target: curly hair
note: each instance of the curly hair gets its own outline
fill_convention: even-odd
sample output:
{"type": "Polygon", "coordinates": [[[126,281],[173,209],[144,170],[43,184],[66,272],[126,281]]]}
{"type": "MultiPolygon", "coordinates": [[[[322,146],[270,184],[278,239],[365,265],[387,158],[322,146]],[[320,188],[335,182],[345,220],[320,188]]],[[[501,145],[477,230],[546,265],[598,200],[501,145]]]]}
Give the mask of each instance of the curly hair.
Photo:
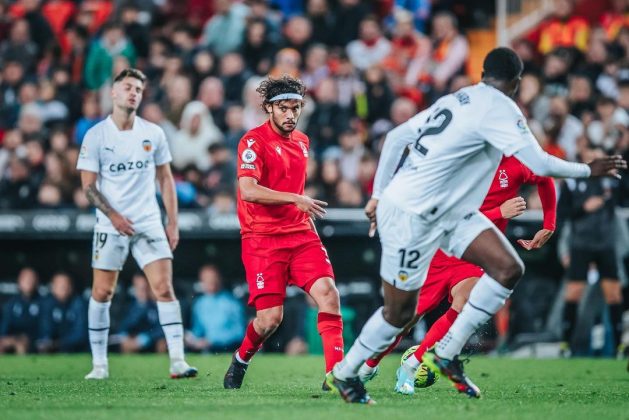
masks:
{"type": "Polygon", "coordinates": [[[256,90],[263,99],[262,108],[271,103],[270,99],[278,95],[289,93],[295,93],[304,96],[306,91],[305,86],[301,80],[285,75],[277,79],[269,78],[261,82],[259,86],[256,90]]]}

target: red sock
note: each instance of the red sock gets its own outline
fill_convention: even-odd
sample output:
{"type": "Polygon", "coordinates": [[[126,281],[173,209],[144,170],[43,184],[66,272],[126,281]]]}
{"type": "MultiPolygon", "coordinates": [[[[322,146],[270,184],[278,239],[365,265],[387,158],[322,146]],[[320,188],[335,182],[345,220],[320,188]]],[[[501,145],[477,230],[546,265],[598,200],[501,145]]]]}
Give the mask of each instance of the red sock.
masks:
{"type": "Polygon", "coordinates": [[[423,341],[414,354],[417,360],[421,361],[424,353],[442,338],[443,338],[458,316],[458,312],[451,308],[449,308],[447,312],[438,319],[431,327],[426,334],[423,341]]]}
{"type": "Polygon", "coordinates": [[[343,325],[341,315],[320,312],[318,315],[317,328],[322,340],[325,362],[326,373],[331,371],[335,364],[341,361],[344,355],[343,336],[343,325]]]}
{"type": "Polygon", "coordinates": [[[374,368],[378,365],[383,358],[390,353],[397,347],[401,340],[402,340],[403,336],[401,334],[396,337],[396,338],[394,342],[383,352],[378,355],[371,358],[366,361],[366,363],[369,367],[374,368]]]}
{"type": "Polygon", "coordinates": [[[255,331],[252,320],[248,325],[245,336],[241,345],[237,351],[239,356],[242,361],[248,362],[256,353],[260,348],[265,339],[255,331]]]}

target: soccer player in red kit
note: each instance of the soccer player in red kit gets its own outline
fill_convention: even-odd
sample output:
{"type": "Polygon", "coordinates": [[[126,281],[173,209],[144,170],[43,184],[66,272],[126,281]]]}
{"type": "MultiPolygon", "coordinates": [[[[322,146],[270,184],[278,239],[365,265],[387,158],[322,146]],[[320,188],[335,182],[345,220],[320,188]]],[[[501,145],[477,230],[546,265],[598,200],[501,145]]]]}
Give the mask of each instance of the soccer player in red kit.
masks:
{"type": "Polygon", "coordinates": [[[311,296],[318,306],[318,331],[322,338],[326,373],[343,357],[342,325],[339,295],[334,282],[334,273],[325,248],[315,230],[312,219],[323,217],[327,203],[305,196],[306,167],[309,153],[309,139],[305,134],[295,129],[303,107],[305,88],[301,81],[287,76],[277,79],[265,79],[256,90],[264,100],[262,106],[269,116],[265,123],[249,131],[241,138],[238,149],[238,215],[241,227],[242,255],[249,291],[249,305],[256,308],[256,317],[248,326],[242,344],[233,356],[231,364],[224,378],[224,388],[229,389],[240,388],[249,362],[264,342],[280,325],[283,315],[283,305],[288,284],[298,286],[311,296]]]}
{"type": "MultiPolygon", "coordinates": [[[[452,305],[447,312],[432,325],[418,349],[407,360],[399,370],[396,391],[405,394],[412,394],[415,372],[419,367],[424,353],[444,336],[457,317],[467,300],[471,291],[483,272],[481,268],[465,261],[447,255],[440,250],[433,257],[425,283],[420,291],[415,317],[389,348],[376,357],[367,360],[359,372],[361,379],[367,382],[377,374],[377,367],[381,359],[393,350],[412,327],[427,313],[435,309],[446,296],[452,305]]],[[[536,176],[524,165],[513,157],[503,157],[480,211],[492,221],[502,232],[506,231],[508,220],[523,213],[526,207],[525,199],[516,195],[523,184],[537,184],[544,215],[543,227],[531,241],[521,240],[517,241],[528,250],[539,248],[545,244],[554,232],[556,219],[556,194],[552,178],[536,176]]],[[[366,212],[371,212],[368,204],[366,212]]]]}

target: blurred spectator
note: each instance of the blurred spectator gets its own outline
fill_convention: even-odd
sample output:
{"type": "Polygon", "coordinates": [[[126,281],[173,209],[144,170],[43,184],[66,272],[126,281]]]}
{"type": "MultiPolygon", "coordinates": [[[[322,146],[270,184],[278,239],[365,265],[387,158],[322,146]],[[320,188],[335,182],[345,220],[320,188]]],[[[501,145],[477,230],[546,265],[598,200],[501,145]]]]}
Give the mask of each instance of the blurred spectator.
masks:
{"type": "Polygon", "coordinates": [[[214,0],[214,15],[207,23],[204,28],[202,37],[200,41],[201,45],[209,47],[211,51],[219,57],[221,57],[227,53],[237,51],[241,46],[243,41],[246,24],[246,18],[249,13],[249,9],[246,5],[230,0],[214,0]]]}
{"type": "Polygon", "coordinates": [[[243,113],[243,123],[245,130],[251,129],[265,122],[268,116],[261,106],[262,102],[260,96],[256,90],[262,79],[258,77],[251,77],[244,86],[243,95],[244,104],[243,113]]]}
{"type": "Polygon", "coordinates": [[[228,53],[221,58],[220,65],[220,71],[225,93],[225,102],[239,102],[242,97],[242,89],[250,75],[248,71],[246,71],[242,55],[235,53],[228,53]]]}
{"type": "Polygon", "coordinates": [[[0,63],[5,63],[11,61],[15,61],[20,62],[24,69],[30,72],[34,70],[37,57],[38,57],[38,48],[36,44],[31,41],[30,30],[28,22],[23,18],[14,22],[10,30],[9,38],[4,41],[0,44],[0,63]]]}
{"type": "Polygon", "coordinates": [[[312,41],[315,43],[321,43],[327,45],[331,45],[333,40],[335,23],[336,19],[335,15],[331,13],[328,0],[307,0],[307,16],[312,25],[312,41]]]}
{"type": "Polygon", "coordinates": [[[171,152],[173,156],[173,166],[180,170],[189,164],[193,164],[201,170],[207,170],[210,165],[206,153],[208,147],[212,144],[222,140],[222,136],[220,131],[214,123],[212,117],[207,108],[201,101],[192,101],[186,105],[181,118],[180,126],[181,128],[176,134],[172,140],[171,152]]]}
{"type": "Polygon", "coordinates": [[[71,278],[66,273],[57,273],[52,278],[50,284],[50,295],[45,298],[42,304],[39,332],[40,336],[36,343],[39,352],[47,353],[57,351],[66,353],[83,351],[87,350],[88,337],[87,324],[87,310],[85,301],[79,296],[73,294],[73,287],[71,278]]]}
{"type": "Polygon", "coordinates": [[[192,305],[192,312],[191,331],[186,336],[186,344],[193,350],[206,352],[232,352],[238,347],[244,335],[246,322],[243,305],[228,291],[223,289],[222,280],[218,269],[213,265],[208,264],[201,267],[199,271],[199,283],[203,294],[195,299],[192,305]]]}
{"type": "Polygon", "coordinates": [[[102,30],[102,36],[91,45],[85,64],[85,81],[87,88],[95,90],[101,88],[106,82],[112,78],[115,57],[121,55],[127,58],[130,66],[135,66],[136,53],[135,49],[125,36],[123,29],[119,24],[113,23],[109,23],[104,26],[102,30]]]}
{"type": "Polygon", "coordinates": [[[23,143],[23,137],[20,131],[16,129],[5,132],[2,145],[0,148],[0,182],[8,175],[7,170],[9,167],[10,162],[13,157],[24,157],[26,152],[23,143]]]}
{"type": "MultiPolygon", "coordinates": [[[[571,223],[570,244],[570,254],[568,270],[568,280],[565,290],[565,305],[563,317],[563,349],[566,354],[571,347],[571,341],[577,321],[578,306],[587,281],[590,277],[591,264],[595,264],[605,300],[608,305],[613,332],[614,348],[620,344],[622,333],[622,294],[617,272],[615,246],[615,220],[614,213],[615,203],[613,190],[617,187],[617,182],[612,178],[590,178],[586,179],[567,179],[561,191],[559,205],[559,213],[563,220],[571,223]]],[[[604,155],[601,149],[588,148],[581,151],[580,160],[586,162],[604,155]]]]}
{"type": "Polygon", "coordinates": [[[309,20],[302,16],[292,16],[287,22],[284,27],[284,42],[281,44],[281,48],[290,48],[298,51],[301,57],[305,56],[306,52],[311,44],[312,26],[309,20]]]}
{"type": "Polygon", "coordinates": [[[622,108],[617,107],[616,103],[612,98],[600,97],[596,104],[596,112],[597,118],[588,125],[586,130],[587,136],[592,145],[599,147],[610,154],[618,153],[617,146],[622,140],[628,136],[629,116],[626,111],[622,108]]]}
{"type": "Polygon", "coordinates": [[[40,59],[48,49],[50,47],[54,44],[55,40],[54,34],[49,23],[41,12],[41,0],[24,0],[18,3],[13,5],[12,12],[15,16],[23,17],[28,23],[32,39],[37,46],[38,56],[40,59]]]}
{"type": "Polygon", "coordinates": [[[388,118],[390,109],[394,99],[394,95],[386,79],[386,75],[383,69],[379,66],[372,66],[367,69],[365,73],[366,93],[366,101],[367,109],[366,120],[371,123],[381,119],[388,118]]]}
{"type": "Polygon", "coordinates": [[[166,352],[167,348],[162,329],[159,321],[156,302],[146,278],[143,274],[135,274],[132,279],[132,287],[133,301],[125,308],[125,316],[122,320],[114,340],[120,340],[120,348],[123,353],[134,353],[146,351],[166,352]]]}
{"type": "Polygon", "coordinates": [[[203,103],[208,109],[212,116],[213,120],[219,129],[223,132],[226,128],[225,115],[225,91],[222,81],[216,77],[209,77],[203,80],[199,88],[197,99],[203,103]]]}
{"type": "Polygon", "coordinates": [[[353,130],[352,128],[341,133],[339,140],[340,150],[339,157],[338,157],[342,179],[354,182],[357,181],[359,174],[359,165],[365,150],[359,131],[353,130]]]}
{"type": "Polygon", "coordinates": [[[350,42],[347,46],[347,53],[354,66],[359,70],[363,71],[373,65],[378,64],[386,57],[388,56],[391,50],[391,43],[382,35],[379,22],[374,16],[367,16],[360,24],[360,38],[350,42]]]}
{"type": "Polygon", "coordinates": [[[165,86],[166,94],[161,103],[165,112],[165,114],[169,121],[181,128],[182,113],[192,99],[192,83],[189,77],[180,74],[176,74],[172,78],[166,79],[165,86]]]}
{"type": "Polygon", "coordinates": [[[299,52],[292,48],[282,48],[275,54],[274,65],[269,74],[270,77],[278,78],[285,74],[295,77],[300,77],[300,71],[302,58],[299,52]]]}
{"type": "Polygon", "coordinates": [[[365,94],[365,86],[363,81],[351,62],[346,55],[342,55],[338,61],[336,70],[333,76],[336,82],[338,91],[337,101],[341,107],[349,111],[355,106],[355,100],[365,94]]]}
{"type": "Polygon", "coordinates": [[[236,167],[234,157],[230,149],[226,147],[224,143],[215,143],[208,148],[208,161],[212,163],[204,179],[203,184],[207,191],[215,191],[220,189],[231,190],[235,189],[236,175],[236,167]]]}
{"type": "Polygon", "coordinates": [[[228,106],[226,112],[226,120],[227,130],[225,133],[225,145],[232,153],[236,153],[237,151],[239,141],[246,132],[244,125],[244,111],[242,105],[233,104],[228,106]]]}
{"type": "Polygon", "coordinates": [[[575,0],[558,0],[554,2],[554,13],[548,18],[528,36],[528,39],[536,45],[539,53],[546,54],[558,47],[573,47],[583,51],[586,49],[589,31],[589,26],[586,20],[579,16],[574,15],[574,6],[575,0]]]}
{"type": "Polygon", "coordinates": [[[97,98],[92,94],[88,94],[83,101],[82,110],[82,115],[76,123],[74,137],[76,144],[80,146],[87,131],[102,120],[102,116],[97,98]]]}
{"type": "Polygon", "coordinates": [[[569,78],[568,98],[571,110],[570,113],[580,119],[585,112],[594,112],[594,103],[593,98],[594,94],[591,81],[589,78],[581,74],[573,74],[569,78]]]}
{"type": "Polygon", "coordinates": [[[393,103],[390,110],[390,118],[394,126],[397,126],[405,122],[413,116],[418,112],[416,104],[411,100],[407,98],[397,98],[393,103]]]}
{"type": "Polygon", "coordinates": [[[328,55],[327,48],[321,44],[313,44],[306,53],[305,60],[305,67],[300,79],[305,83],[307,91],[311,92],[317,89],[321,81],[329,76],[330,72],[327,61],[328,61],[328,55]]]}
{"type": "Polygon", "coordinates": [[[19,294],[13,297],[4,304],[0,329],[0,353],[14,352],[17,354],[24,354],[33,350],[35,341],[38,336],[39,319],[41,307],[41,300],[38,293],[38,278],[37,273],[32,269],[27,267],[20,270],[17,278],[17,282],[19,294]]]}
{"type": "Polygon", "coordinates": [[[228,215],[233,215],[236,211],[236,201],[233,194],[226,190],[220,190],[215,193],[212,199],[211,203],[208,208],[208,215],[212,218],[213,216],[228,215]]]}
{"type": "Polygon", "coordinates": [[[315,92],[317,100],[315,109],[308,121],[308,125],[306,131],[310,138],[312,143],[311,148],[315,150],[315,153],[320,153],[328,147],[338,144],[338,138],[341,132],[347,128],[350,115],[347,110],[338,105],[337,86],[335,79],[328,78],[321,81],[318,88],[315,92]]]}
{"type": "Polygon", "coordinates": [[[599,20],[600,25],[604,30],[608,41],[612,41],[615,40],[621,29],[625,26],[629,24],[629,19],[627,16],[629,6],[626,0],[611,0],[612,11],[611,9],[602,14],[599,20]]]}
{"type": "Polygon", "coordinates": [[[0,79],[0,128],[7,128],[14,127],[18,119],[20,106],[18,99],[18,92],[21,84],[24,78],[24,67],[20,62],[16,61],[3,62],[2,76],[0,79]]]}
{"type": "Polygon", "coordinates": [[[365,203],[360,186],[355,182],[349,180],[343,179],[337,184],[336,191],[336,205],[340,207],[350,207],[354,208],[363,206],[365,203]]]}
{"type": "Polygon", "coordinates": [[[575,161],[577,152],[577,140],[583,135],[584,131],[583,125],[580,120],[569,113],[570,109],[567,97],[563,96],[553,96],[550,100],[548,117],[541,122],[549,142],[549,146],[553,145],[551,149],[545,148],[548,152],[562,158],[575,161]]]}
{"type": "Polygon", "coordinates": [[[29,209],[34,207],[36,203],[37,192],[39,185],[32,182],[29,173],[29,166],[27,160],[19,157],[12,157],[9,164],[8,173],[0,183],[0,209],[8,210],[11,209],[29,209]]]}
{"type": "Polygon", "coordinates": [[[124,29],[125,34],[129,39],[133,46],[138,58],[145,59],[148,57],[150,34],[149,29],[140,21],[140,10],[134,2],[125,2],[121,8],[120,19],[124,29]]]}
{"type": "Polygon", "coordinates": [[[433,2],[429,0],[394,0],[394,6],[390,15],[385,21],[391,28],[394,24],[394,17],[402,10],[411,13],[413,17],[413,22],[417,31],[424,33],[426,32],[426,25],[430,17],[431,7],[433,2]]]}
{"type": "Polygon", "coordinates": [[[469,46],[466,38],[459,33],[457,20],[454,14],[447,12],[439,12],[433,16],[431,39],[433,48],[429,56],[421,55],[414,59],[411,67],[406,76],[406,83],[410,84],[418,80],[428,80],[434,89],[433,98],[436,98],[444,94],[452,77],[463,72],[469,52],[469,46]]]}
{"type": "Polygon", "coordinates": [[[358,38],[360,22],[371,12],[366,2],[358,0],[339,0],[338,5],[335,11],[336,19],[335,24],[332,29],[331,41],[337,46],[344,47],[350,42],[358,38]]]}
{"type": "Polygon", "coordinates": [[[249,22],[246,29],[245,39],[241,50],[246,66],[249,71],[259,75],[264,75],[268,73],[271,68],[272,60],[275,53],[276,46],[269,40],[269,30],[266,23],[263,19],[254,19],[249,22]]]}

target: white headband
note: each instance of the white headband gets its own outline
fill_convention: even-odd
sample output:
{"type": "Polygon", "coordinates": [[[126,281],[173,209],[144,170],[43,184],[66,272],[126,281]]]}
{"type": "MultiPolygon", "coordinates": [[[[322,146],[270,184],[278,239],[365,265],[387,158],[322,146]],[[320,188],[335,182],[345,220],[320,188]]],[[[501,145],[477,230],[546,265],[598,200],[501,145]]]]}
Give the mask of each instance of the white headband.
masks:
{"type": "Polygon", "coordinates": [[[289,99],[298,100],[303,100],[302,96],[296,93],[283,93],[285,94],[280,94],[275,96],[268,101],[269,102],[279,101],[284,100],[291,100],[289,99]]]}

